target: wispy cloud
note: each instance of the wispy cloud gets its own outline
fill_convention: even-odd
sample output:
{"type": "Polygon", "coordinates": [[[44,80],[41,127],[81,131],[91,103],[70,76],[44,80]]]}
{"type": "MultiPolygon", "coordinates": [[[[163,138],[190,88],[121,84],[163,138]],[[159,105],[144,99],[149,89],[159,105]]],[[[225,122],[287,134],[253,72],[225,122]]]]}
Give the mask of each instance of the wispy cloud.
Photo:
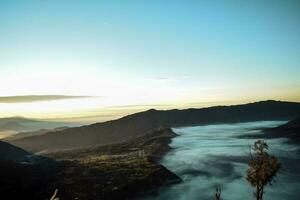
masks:
{"type": "Polygon", "coordinates": [[[78,96],[60,95],[25,95],[21,96],[0,96],[0,103],[27,103],[45,101],[50,101],[68,99],[87,98],[91,98],[91,96],[78,96]]]}
{"type": "Polygon", "coordinates": [[[177,80],[177,79],[166,77],[155,77],[157,78],[152,78],[151,81],[158,82],[176,82],[177,80]]]}
{"type": "Polygon", "coordinates": [[[140,108],[147,108],[162,107],[168,107],[172,105],[164,104],[141,104],[139,105],[129,105],[115,106],[111,106],[107,108],[135,108],[139,109],[140,108]]]}
{"type": "Polygon", "coordinates": [[[156,77],[151,79],[152,81],[157,82],[175,82],[187,79],[190,77],[188,76],[181,76],[179,77],[156,77]]]}

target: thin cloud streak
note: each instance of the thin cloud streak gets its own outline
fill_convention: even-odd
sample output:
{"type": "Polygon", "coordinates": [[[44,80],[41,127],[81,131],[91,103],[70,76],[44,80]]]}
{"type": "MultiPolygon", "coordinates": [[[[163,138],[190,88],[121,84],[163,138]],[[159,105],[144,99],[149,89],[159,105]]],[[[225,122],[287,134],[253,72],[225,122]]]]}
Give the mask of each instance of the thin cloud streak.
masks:
{"type": "Polygon", "coordinates": [[[152,107],[168,107],[173,105],[165,104],[141,104],[139,105],[130,105],[114,106],[110,106],[107,108],[137,108],[152,107]]]}
{"type": "Polygon", "coordinates": [[[153,82],[174,82],[179,81],[177,79],[166,77],[158,77],[154,78],[149,79],[153,82]]]}
{"type": "Polygon", "coordinates": [[[0,96],[0,103],[27,103],[45,101],[51,101],[69,99],[87,98],[91,98],[93,96],[77,96],[59,95],[25,95],[21,96],[0,96]]]}

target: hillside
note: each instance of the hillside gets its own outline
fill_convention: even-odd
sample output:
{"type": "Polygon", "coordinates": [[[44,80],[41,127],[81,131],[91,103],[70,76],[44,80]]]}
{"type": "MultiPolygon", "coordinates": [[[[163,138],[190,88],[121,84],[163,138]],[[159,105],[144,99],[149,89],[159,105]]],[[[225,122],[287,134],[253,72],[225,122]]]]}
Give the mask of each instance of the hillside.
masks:
{"type": "Polygon", "coordinates": [[[278,138],[282,137],[287,138],[289,139],[289,143],[300,144],[300,117],[298,117],[294,119],[285,124],[274,128],[266,129],[264,131],[264,136],[270,138],[278,138]]]}
{"type": "Polygon", "coordinates": [[[237,138],[244,138],[255,139],[259,138],[264,139],[281,138],[285,138],[290,139],[286,142],[294,144],[300,144],[300,117],[296,117],[298,118],[295,118],[282,125],[272,128],[265,128],[260,131],[262,131],[262,135],[261,133],[256,134],[242,135],[237,138]]]}
{"type": "Polygon", "coordinates": [[[164,185],[180,182],[180,178],[161,165],[157,164],[156,160],[160,159],[169,149],[168,145],[172,137],[177,135],[170,129],[167,129],[152,133],[146,136],[122,143],[100,147],[87,148],[70,151],[57,152],[45,155],[30,164],[25,164],[4,160],[0,160],[1,169],[0,172],[0,185],[6,187],[0,187],[1,196],[9,196],[9,199],[29,199],[33,200],[48,199],[55,189],[58,189],[58,198],[66,200],[73,200],[75,199],[88,200],[100,199],[105,200],[118,200],[131,199],[136,196],[146,194],[164,185]]]}
{"type": "Polygon", "coordinates": [[[161,111],[152,109],[147,111],[134,114],[115,120],[74,128],[67,129],[53,133],[48,133],[44,135],[28,137],[11,141],[10,142],[25,149],[37,152],[45,150],[59,150],[71,148],[79,148],[97,145],[102,145],[120,142],[141,136],[163,127],[170,127],[187,126],[208,124],[217,123],[228,123],[254,121],[267,120],[289,120],[294,118],[300,114],[300,103],[296,103],[275,101],[263,101],[259,102],[241,105],[227,106],[221,106],[198,109],[172,110],[161,111]]]}
{"type": "Polygon", "coordinates": [[[279,129],[288,131],[299,130],[300,130],[300,117],[298,117],[294,119],[285,124],[278,127],[276,128],[279,129]]]}

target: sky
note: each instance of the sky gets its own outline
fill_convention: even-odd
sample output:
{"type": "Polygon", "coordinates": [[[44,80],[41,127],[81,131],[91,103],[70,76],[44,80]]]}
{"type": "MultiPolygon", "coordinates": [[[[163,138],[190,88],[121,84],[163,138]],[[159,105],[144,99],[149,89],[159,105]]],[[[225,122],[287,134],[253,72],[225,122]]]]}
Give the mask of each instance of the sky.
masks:
{"type": "Polygon", "coordinates": [[[235,104],[270,99],[300,102],[300,1],[286,0],[204,0],[170,1],[122,0],[104,1],[82,0],[0,0],[0,117],[19,116],[38,118],[96,118],[102,120],[151,108],[163,109],[235,104]]]}

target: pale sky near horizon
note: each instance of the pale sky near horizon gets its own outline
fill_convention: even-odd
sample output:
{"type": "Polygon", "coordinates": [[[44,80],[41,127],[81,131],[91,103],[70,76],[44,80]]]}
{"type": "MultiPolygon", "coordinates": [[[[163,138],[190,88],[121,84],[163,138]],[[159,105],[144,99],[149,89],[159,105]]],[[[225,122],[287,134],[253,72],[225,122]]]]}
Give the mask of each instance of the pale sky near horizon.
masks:
{"type": "Polygon", "coordinates": [[[148,1],[134,0],[110,1],[78,0],[74,1],[60,0],[1,0],[0,8],[0,117],[14,116],[18,115],[27,117],[46,118],[61,118],[91,116],[111,116],[115,113],[127,113],[153,107],[161,109],[209,106],[213,105],[242,103],[270,99],[292,101],[300,101],[300,1],[294,0],[237,1],[231,0],[197,1],[193,0],[183,1],[148,1]],[[39,95],[34,97],[27,95],[39,95]]]}

